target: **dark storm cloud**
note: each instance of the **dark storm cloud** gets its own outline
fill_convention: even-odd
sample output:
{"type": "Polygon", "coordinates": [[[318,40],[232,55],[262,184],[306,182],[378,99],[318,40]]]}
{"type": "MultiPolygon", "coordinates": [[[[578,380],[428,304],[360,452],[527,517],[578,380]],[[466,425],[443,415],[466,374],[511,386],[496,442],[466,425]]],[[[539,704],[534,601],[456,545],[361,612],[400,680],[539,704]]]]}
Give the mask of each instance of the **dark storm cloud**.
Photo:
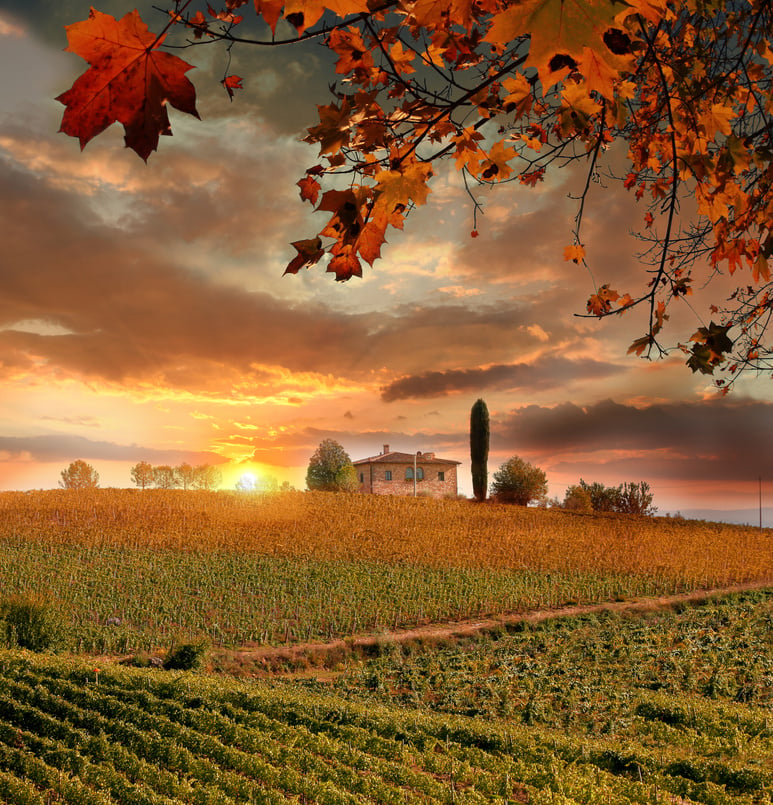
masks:
{"type": "Polygon", "coordinates": [[[531,391],[543,391],[547,389],[558,388],[577,378],[592,379],[607,377],[620,371],[618,366],[589,360],[579,361],[550,357],[537,364],[518,363],[514,364],[502,364],[489,367],[427,372],[400,378],[382,388],[381,397],[384,402],[408,399],[439,397],[455,393],[491,389],[504,390],[527,389],[531,391]]]}
{"type": "Polygon", "coordinates": [[[43,462],[68,461],[79,459],[134,462],[145,460],[154,464],[178,464],[182,462],[218,464],[226,460],[212,452],[199,452],[176,450],[163,450],[133,445],[121,445],[109,442],[91,440],[80,436],[62,435],[43,435],[31,437],[0,437],[0,461],[9,461],[24,456],[30,456],[35,460],[43,462]]]}
{"type": "Polygon", "coordinates": [[[660,477],[680,479],[724,478],[730,480],[748,480],[773,471],[773,429],[769,426],[773,416],[773,403],[729,400],[699,402],[678,402],[644,406],[622,405],[609,400],[585,407],[566,402],[553,408],[529,406],[500,417],[491,425],[498,441],[537,456],[562,456],[556,468],[568,469],[581,466],[570,458],[572,453],[586,455],[606,451],[619,451],[620,455],[604,459],[607,467],[627,472],[646,467],[660,477]]]}

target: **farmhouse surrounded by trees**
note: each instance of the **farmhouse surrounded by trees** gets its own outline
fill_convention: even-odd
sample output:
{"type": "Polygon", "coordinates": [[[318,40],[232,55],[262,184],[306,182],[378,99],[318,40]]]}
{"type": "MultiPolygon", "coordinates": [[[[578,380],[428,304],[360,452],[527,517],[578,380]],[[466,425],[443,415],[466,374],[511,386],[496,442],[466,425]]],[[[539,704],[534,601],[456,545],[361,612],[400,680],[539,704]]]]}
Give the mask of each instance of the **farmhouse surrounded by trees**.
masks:
{"type": "Polygon", "coordinates": [[[457,495],[457,466],[462,463],[456,460],[437,458],[434,452],[426,452],[408,453],[391,451],[386,443],[379,455],[352,462],[358,474],[359,492],[375,494],[408,495],[421,494],[438,498],[457,495]]]}

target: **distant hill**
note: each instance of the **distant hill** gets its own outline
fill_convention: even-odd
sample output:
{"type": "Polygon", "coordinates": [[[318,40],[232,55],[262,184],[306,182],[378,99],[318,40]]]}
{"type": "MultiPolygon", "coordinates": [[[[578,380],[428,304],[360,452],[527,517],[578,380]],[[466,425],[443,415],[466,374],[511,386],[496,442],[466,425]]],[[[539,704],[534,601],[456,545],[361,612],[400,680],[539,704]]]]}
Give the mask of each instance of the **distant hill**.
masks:
{"type": "MultiPolygon", "coordinates": [[[[760,515],[759,508],[750,508],[748,509],[729,509],[725,510],[715,509],[684,509],[677,512],[668,512],[673,516],[678,513],[685,518],[701,520],[758,526],[760,521],[760,515]]],[[[773,508],[762,508],[762,523],[763,527],[773,528],[773,508]]],[[[666,514],[664,511],[657,514],[666,514]]]]}

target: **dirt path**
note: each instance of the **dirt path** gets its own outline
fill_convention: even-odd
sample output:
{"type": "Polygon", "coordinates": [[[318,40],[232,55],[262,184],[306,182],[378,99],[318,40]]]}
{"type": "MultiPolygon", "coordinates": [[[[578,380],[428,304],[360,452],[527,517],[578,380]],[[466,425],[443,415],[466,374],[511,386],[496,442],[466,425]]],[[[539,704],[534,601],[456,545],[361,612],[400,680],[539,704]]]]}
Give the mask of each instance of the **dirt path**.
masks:
{"type": "Polygon", "coordinates": [[[427,624],[408,629],[354,636],[323,643],[305,643],[282,646],[245,646],[239,649],[217,649],[212,654],[210,664],[213,671],[241,675],[259,676],[283,674],[316,676],[326,668],[326,675],[346,659],[375,656],[391,644],[429,647],[511,630],[521,623],[538,623],[548,619],[609,612],[642,612],[674,608],[681,605],[699,604],[713,597],[773,587],[773,580],[740,584],[722,588],[696,590],[682,594],[594,604],[578,605],[503,614],[496,617],[427,624]]]}

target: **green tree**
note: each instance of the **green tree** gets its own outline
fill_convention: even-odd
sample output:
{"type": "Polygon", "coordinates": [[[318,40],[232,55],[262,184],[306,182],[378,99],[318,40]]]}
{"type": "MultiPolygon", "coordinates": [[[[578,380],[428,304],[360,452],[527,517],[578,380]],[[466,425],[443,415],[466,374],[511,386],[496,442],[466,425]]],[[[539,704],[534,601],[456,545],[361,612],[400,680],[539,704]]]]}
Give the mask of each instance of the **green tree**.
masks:
{"type": "Polygon", "coordinates": [[[71,463],[66,469],[61,472],[61,479],[58,484],[63,488],[68,489],[78,489],[97,488],[99,485],[99,475],[94,467],[84,461],[79,459],[71,463]]]}
{"type": "Polygon", "coordinates": [[[341,467],[336,474],[336,483],[338,487],[338,491],[347,492],[356,492],[359,488],[359,478],[355,467],[351,463],[341,467]]]}
{"type": "Polygon", "coordinates": [[[354,491],[357,487],[357,476],[349,456],[341,444],[332,439],[325,439],[320,444],[310,459],[306,477],[306,484],[309,490],[332,491],[354,491]]]}
{"type": "Polygon", "coordinates": [[[619,490],[614,487],[607,487],[599,482],[587,483],[581,478],[578,485],[586,491],[589,496],[593,510],[599,512],[614,512],[619,511],[620,502],[619,499],[619,490]]]}
{"type": "Polygon", "coordinates": [[[153,467],[147,461],[140,461],[132,467],[130,472],[132,481],[139,488],[144,489],[153,484],[153,467]]]}
{"type": "Polygon", "coordinates": [[[498,471],[494,473],[491,489],[492,495],[498,502],[509,503],[524,506],[528,505],[531,501],[543,499],[547,493],[547,480],[545,472],[527,462],[518,456],[514,456],[500,466],[498,471]]]}
{"type": "Polygon", "coordinates": [[[489,450],[490,432],[489,413],[484,399],[478,399],[472,407],[470,418],[470,447],[472,480],[474,497],[478,502],[486,499],[488,481],[487,464],[489,450]]]}

